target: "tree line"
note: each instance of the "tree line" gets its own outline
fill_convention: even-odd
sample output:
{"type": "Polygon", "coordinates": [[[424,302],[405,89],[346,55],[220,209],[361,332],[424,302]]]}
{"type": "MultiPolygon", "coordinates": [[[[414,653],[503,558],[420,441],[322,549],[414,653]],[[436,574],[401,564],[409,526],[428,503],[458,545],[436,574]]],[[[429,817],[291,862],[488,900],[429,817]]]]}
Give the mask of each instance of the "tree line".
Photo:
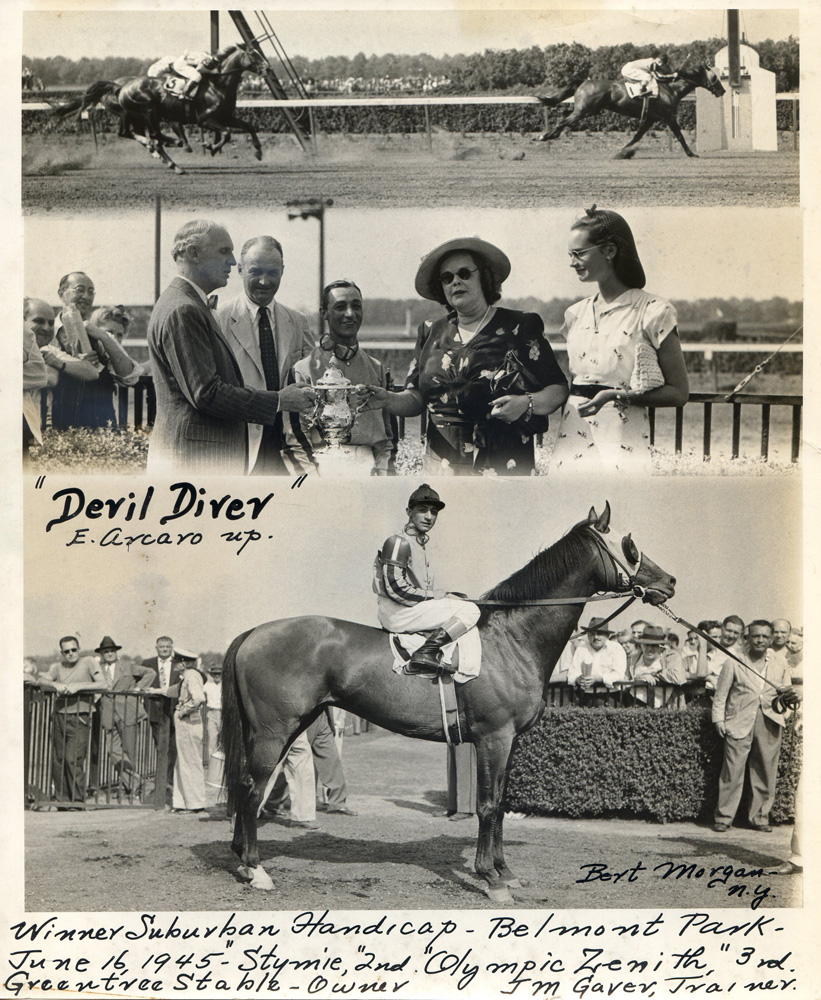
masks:
{"type": "MultiPolygon", "coordinates": [[[[488,49],[481,53],[435,56],[424,53],[413,55],[387,54],[383,55],[327,56],[321,59],[293,58],[292,62],[302,79],[359,79],[446,77],[450,80],[449,91],[455,94],[495,91],[523,91],[561,88],[589,77],[617,78],[624,63],[659,52],[666,54],[672,66],[701,63],[712,66],[715,53],[726,44],[724,39],[715,37],[683,45],[637,46],[629,42],[592,48],[577,42],[504,50],[488,49]]],[[[42,58],[24,56],[23,61],[47,87],[88,85],[99,79],[111,80],[144,73],[152,61],[127,57],[85,58],[74,60],[61,56],[42,58]]],[[[791,36],[784,40],[767,39],[752,46],[758,51],[761,67],[776,73],[777,92],[797,91],[799,86],[799,41],[791,36]]]]}

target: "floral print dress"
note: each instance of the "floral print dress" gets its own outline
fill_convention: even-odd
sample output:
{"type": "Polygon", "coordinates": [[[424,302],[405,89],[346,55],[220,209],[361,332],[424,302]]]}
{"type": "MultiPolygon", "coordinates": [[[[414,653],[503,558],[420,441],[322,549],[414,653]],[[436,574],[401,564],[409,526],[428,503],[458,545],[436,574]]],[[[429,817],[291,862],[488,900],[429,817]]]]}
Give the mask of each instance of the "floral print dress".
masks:
{"type": "MultiPolygon", "coordinates": [[[[588,387],[592,396],[598,386],[629,390],[636,360],[637,344],[648,344],[657,351],[662,343],[677,327],[676,311],[668,301],[639,289],[630,289],[608,304],[597,295],[580,301],[566,311],[564,325],[572,387],[588,387]]],[[[564,472],[627,471],[645,473],[652,472],[648,411],[646,407],[631,405],[623,408],[610,401],[593,416],[581,417],[577,409],[590,398],[572,390],[565,405],[561,419],[554,422],[549,473],[564,472]]]]}
{"type": "Polygon", "coordinates": [[[535,391],[553,384],[567,385],[546,335],[539,315],[497,307],[484,326],[464,343],[454,316],[421,324],[405,387],[420,392],[428,410],[425,471],[431,474],[465,474],[494,472],[499,475],[530,475],[535,473],[533,437],[514,426],[489,416],[493,402],[492,377],[504,364],[507,353],[511,350],[534,380],[535,391]]]}

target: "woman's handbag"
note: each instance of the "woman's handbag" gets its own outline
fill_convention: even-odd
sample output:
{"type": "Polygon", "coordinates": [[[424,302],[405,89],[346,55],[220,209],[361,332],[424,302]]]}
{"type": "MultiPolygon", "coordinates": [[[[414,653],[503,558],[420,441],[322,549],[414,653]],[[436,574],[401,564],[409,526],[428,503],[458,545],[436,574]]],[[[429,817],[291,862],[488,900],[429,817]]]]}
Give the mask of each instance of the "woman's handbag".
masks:
{"type": "MultiPolygon", "coordinates": [[[[521,362],[513,350],[508,350],[500,367],[490,376],[491,400],[494,401],[506,395],[524,395],[529,392],[535,392],[541,388],[531,374],[521,362]]],[[[544,433],[548,429],[549,419],[547,415],[540,415],[531,412],[530,416],[524,415],[510,425],[528,436],[544,433]]]]}
{"type": "Polygon", "coordinates": [[[635,361],[630,386],[632,391],[645,392],[663,386],[665,382],[665,377],[659,365],[655,348],[650,344],[640,342],[636,344],[635,361]]]}

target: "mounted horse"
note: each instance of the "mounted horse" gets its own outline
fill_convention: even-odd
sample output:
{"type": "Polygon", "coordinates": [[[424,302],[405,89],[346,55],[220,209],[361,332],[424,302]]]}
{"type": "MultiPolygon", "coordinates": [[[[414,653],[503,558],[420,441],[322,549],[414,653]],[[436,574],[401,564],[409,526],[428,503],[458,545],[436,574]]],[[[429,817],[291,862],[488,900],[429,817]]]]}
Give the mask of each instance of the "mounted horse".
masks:
{"type": "Polygon", "coordinates": [[[262,150],[256,131],[251,124],[236,115],[237,92],[244,72],[264,73],[268,66],[264,57],[255,50],[238,45],[227,51],[219,65],[205,76],[195,96],[189,100],[177,96],[166,88],[164,77],[139,76],[125,81],[100,81],[88,89],[83,100],[93,98],[119,115],[121,120],[120,136],[127,128],[126,137],[133,137],[178,174],[186,173],[169,156],[164,146],[176,144],[161,132],[162,123],[170,123],[172,127],[194,125],[215,133],[216,141],[202,144],[214,156],[231,138],[231,129],[249,134],[258,160],[262,159],[262,150]]]}
{"type": "MultiPolygon", "coordinates": [[[[475,744],[478,762],[478,804],[479,830],[475,870],[487,882],[486,893],[496,902],[511,901],[510,889],[521,886],[504,859],[502,828],[507,775],[516,739],[539,721],[545,708],[545,689],[553,669],[578,622],[585,602],[598,592],[617,594],[642,593],[644,601],[658,605],[673,595],[675,580],[640,553],[630,536],[611,531],[609,503],[600,516],[591,508],[588,517],[476,603],[484,606],[478,626],[483,648],[481,673],[458,688],[459,722],[464,739],[475,744]]],[[[386,631],[328,617],[310,616],[269,622],[235,638],[224,660],[222,730],[229,815],[235,816],[232,849],[241,859],[240,873],[256,888],[273,889],[273,882],[260,864],[256,821],[274,772],[296,736],[328,705],[340,707],[394,732],[421,739],[445,743],[437,684],[432,679],[394,674],[386,631]]]]}
{"type": "Polygon", "coordinates": [[[630,159],[635,153],[634,147],[657,120],[666,124],[689,157],[698,157],[689,147],[677,122],[677,113],[680,101],[698,87],[708,90],[715,97],[721,97],[726,92],[714,70],[701,64],[691,69],[682,68],[677,71],[678,79],[671,82],[659,82],[659,95],[650,99],[646,118],[641,122],[643,97],[631,97],[624,80],[587,79],[579,85],[577,81],[552,95],[537,96],[539,100],[548,107],[556,107],[569,98],[573,98],[573,110],[552,130],[531,141],[546,141],[558,138],[566,128],[603,111],[608,111],[639,120],[641,124],[632,139],[617,153],[615,158],[630,159]]]}

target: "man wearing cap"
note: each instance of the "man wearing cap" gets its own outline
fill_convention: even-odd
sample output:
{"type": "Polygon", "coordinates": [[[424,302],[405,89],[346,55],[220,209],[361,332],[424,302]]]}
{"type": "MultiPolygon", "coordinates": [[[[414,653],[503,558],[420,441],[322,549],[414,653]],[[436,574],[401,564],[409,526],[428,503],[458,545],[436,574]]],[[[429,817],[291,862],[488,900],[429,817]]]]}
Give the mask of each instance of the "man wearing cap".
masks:
{"type": "Polygon", "coordinates": [[[726,832],[732,825],[742,794],[746,766],[749,760],[751,795],[748,820],[753,829],[762,832],[771,832],[769,816],[774,797],[781,740],[787,714],[776,710],[772,702],[777,695],[795,696],[790,684],[790,669],[784,658],[773,653],[769,647],[772,639],[772,624],[765,620],[755,620],[749,624],[747,649],[737,647],[732,651],[743,663],[727,658],[717,682],[712,707],[712,720],[720,737],[724,740],[724,758],[718,786],[718,801],[714,817],[714,832],[726,832]]]}
{"type": "Polygon", "coordinates": [[[567,674],[567,684],[576,684],[583,692],[590,692],[595,685],[602,684],[611,690],[615,682],[625,680],[626,672],[626,655],[620,643],[612,640],[613,632],[607,628],[602,617],[592,617],[586,628],[586,634],[575,650],[567,674]]]}
{"type": "Polygon", "coordinates": [[[399,633],[434,630],[412,656],[406,667],[406,672],[437,675],[443,672],[454,673],[456,668],[442,662],[442,647],[463,635],[478,622],[480,611],[475,604],[435,586],[430,547],[430,533],[444,504],[437,493],[426,483],[410,494],[407,510],[408,521],[400,533],[390,536],[377,554],[374,566],[373,588],[377,595],[379,622],[386,630],[399,633]]]}
{"type": "Polygon", "coordinates": [[[643,98],[642,110],[640,120],[643,123],[647,116],[650,98],[658,96],[659,91],[658,82],[662,81],[669,82],[678,79],[678,73],[672,70],[667,61],[667,56],[663,54],[655,54],[650,57],[636,60],[629,62],[622,67],[622,77],[629,86],[628,91],[632,97],[639,97],[643,98]]]}
{"type": "MultiPolygon", "coordinates": [[[[109,757],[126,792],[137,793],[141,779],[135,766],[137,758],[137,732],[139,723],[147,717],[141,698],[107,695],[102,696],[100,703],[101,727],[107,732],[109,757]]],[[[99,656],[100,669],[108,692],[132,692],[145,689],[151,685],[157,675],[152,668],[134,663],[127,666],[119,661],[118,653],[121,648],[110,636],[105,636],[95,651],[99,656]]]]}
{"type": "MultiPolygon", "coordinates": [[[[320,314],[328,322],[328,331],[309,355],[295,363],[290,378],[298,384],[315,385],[330,370],[339,372],[349,381],[360,386],[376,385],[386,388],[390,387],[390,373],[380,361],[363,350],[358,342],[358,334],[364,315],[362,293],[354,282],[342,279],[332,282],[323,289],[320,314]]],[[[385,476],[392,472],[395,443],[390,416],[386,410],[367,409],[357,414],[344,450],[344,458],[336,465],[323,460],[322,450],[324,442],[318,423],[303,415],[291,413],[285,425],[286,441],[302,472],[317,472],[321,475],[370,476],[385,476]]],[[[352,394],[349,398],[349,405],[355,408],[361,400],[352,394]]]]}

